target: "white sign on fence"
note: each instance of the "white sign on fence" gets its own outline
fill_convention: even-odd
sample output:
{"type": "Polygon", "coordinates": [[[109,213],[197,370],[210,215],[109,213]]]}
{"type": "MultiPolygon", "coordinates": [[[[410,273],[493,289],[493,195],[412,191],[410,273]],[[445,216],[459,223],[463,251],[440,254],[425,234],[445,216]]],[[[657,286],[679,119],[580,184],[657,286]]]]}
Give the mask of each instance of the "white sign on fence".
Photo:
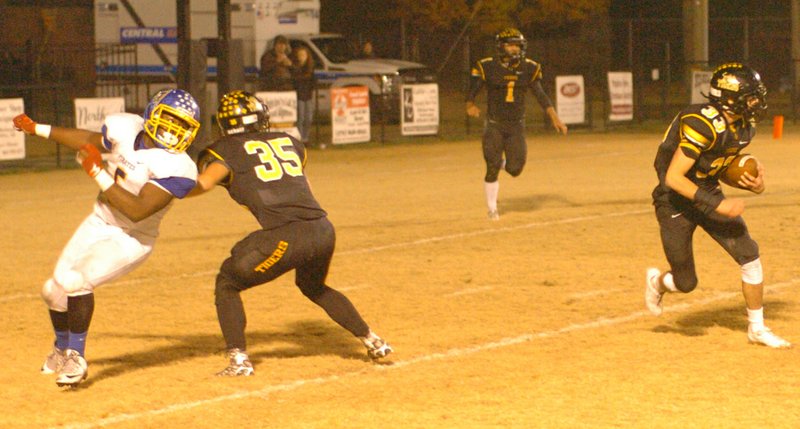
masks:
{"type": "Polygon", "coordinates": [[[702,95],[701,93],[709,94],[710,82],[713,72],[709,71],[693,70],[692,75],[691,104],[699,104],[707,102],[707,98],[702,95]]]}
{"type": "Polygon", "coordinates": [[[401,90],[402,96],[400,102],[401,114],[401,135],[433,135],[438,133],[439,123],[439,101],[438,84],[434,83],[426,84],[414,84],[402,85],[401,90]]]}
{"type": "Polygon", "coordinates": [[[337,144],[367,142],[371,140],[370,129],[369,89],[365,86],[352,87],[331,88],[331,111],[332,133],[332,143],[337,144]]]}
{"type": "Polygon", "coordinates": [[[556,108],[558,115],[564,124],[580,124],[585,122],[585,92],[584,79],[582,75],[566,75],[564,76],[556,76],[556,108]]]}
{"type": "Polygon", "coordinates": [[[633,81],[631,72],[623,71],[621,72],[608,72],[608,84],[610,103],[609,121],[629,121],[633,120],[633,81]]]}
{"type": "Polygon", "coordinates": [[[74,99],[76,128],[97,132],[101,132],[105,117],[110,114],[125,112],[125,100],[121,97],[114,97],[112,98],[78,98],[74,99]]]}
{"type": "Polygon", "coordinates": [[[268,106],[270,118],[270,130],[277,131],[285,132],[300,140],[300,135],[295,125],[297,121],[297,96],[295,91],[267,91],[265,92],[257,92],[256,96],[268,106]]]}
{"type": "Polygon", "coordinates": [[[24,112],[24,102],[22,98],[16,98],[12,99],[0,99],[0,160],[12,160],[25,158],[25,134],[14,129],[12,121],[14,117],[24,112]]]}

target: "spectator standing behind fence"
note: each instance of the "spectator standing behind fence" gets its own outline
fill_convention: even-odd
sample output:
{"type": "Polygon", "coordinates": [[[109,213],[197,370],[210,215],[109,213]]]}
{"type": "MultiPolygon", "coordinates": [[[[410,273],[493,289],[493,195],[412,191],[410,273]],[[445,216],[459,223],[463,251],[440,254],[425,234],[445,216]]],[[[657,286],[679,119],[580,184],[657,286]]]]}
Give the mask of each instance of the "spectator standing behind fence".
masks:
{"type": "Polygon", "coordinates": [[[289,56],[290,52],[288,40],[283,36],[278,35],[274,40],[272,48],[264,52],[260,61],[260,72],[261,90],[268,91],[290,91],[294,89],[292,81],[292,74],[291,72],[292,62],[289,56]]]}
{"type": "Polygon", "coordinates": [[[297,94],[297,127],[300,134],[300,140],[306,147],[308,144],[311,127],[313,121],[314,109],[313,97],[315,85],[314,68],[314,62],[309,53],[308,49],[303,46],[299,46],[294,51],[294,62],[292,70],[292,74],[294,87],[297,94]]]}
{"type": "Polygon", "coordinates": [[[359,59],[372,59],[376,58],[373,45],[371,41],[367,40],[362,44],[361,49],[359,53],[359,59]]]}

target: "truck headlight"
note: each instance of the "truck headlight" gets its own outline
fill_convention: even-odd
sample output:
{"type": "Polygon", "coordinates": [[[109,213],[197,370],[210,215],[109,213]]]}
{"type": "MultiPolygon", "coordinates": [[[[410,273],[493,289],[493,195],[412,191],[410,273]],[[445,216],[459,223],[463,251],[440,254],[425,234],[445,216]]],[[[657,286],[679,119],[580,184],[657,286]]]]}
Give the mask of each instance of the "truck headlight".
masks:
{"type": "Polygon", "coordinates": [[[393,92],[395,85],[394,79],[392,75],[375,75],[374,79],[378,85],[381,91],[381,94],[390,94],[393,92]]]}

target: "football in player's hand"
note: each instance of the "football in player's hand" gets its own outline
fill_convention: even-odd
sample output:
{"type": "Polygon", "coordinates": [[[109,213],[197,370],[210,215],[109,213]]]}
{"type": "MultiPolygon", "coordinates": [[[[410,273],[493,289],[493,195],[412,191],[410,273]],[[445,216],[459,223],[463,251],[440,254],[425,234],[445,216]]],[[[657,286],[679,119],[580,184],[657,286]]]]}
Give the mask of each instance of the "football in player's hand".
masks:
{"type": "Polygon", "coordinates": [[[741,189],[746,189],[739,185],[738,181],[745,172],[749,173],[752,177],[757,177],[759,173],[758,170],[758,162],[754,156],[747,154],[740,154],[734,158],[722,173],[720,174],[719,179],[727,185],[741,189]]]}

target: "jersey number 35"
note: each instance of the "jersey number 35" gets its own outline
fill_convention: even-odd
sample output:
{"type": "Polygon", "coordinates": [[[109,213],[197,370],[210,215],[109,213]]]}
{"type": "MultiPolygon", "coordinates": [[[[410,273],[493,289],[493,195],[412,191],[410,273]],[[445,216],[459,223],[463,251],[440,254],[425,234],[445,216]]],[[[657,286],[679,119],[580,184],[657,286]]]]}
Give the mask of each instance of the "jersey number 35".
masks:
{"type": "Polygon", "coordinates": [[[259,165],[254,168],[256,175],[259,179],[265,182],[280,180],[284,174],[294,177],[303,175],[302,163],[297,153],[286,149],[294,147],[291,140],[285,137],[265,141],[250,140],[244,143],[244,148],[249,155],[258,155],[262,165],[259,165]]]}

